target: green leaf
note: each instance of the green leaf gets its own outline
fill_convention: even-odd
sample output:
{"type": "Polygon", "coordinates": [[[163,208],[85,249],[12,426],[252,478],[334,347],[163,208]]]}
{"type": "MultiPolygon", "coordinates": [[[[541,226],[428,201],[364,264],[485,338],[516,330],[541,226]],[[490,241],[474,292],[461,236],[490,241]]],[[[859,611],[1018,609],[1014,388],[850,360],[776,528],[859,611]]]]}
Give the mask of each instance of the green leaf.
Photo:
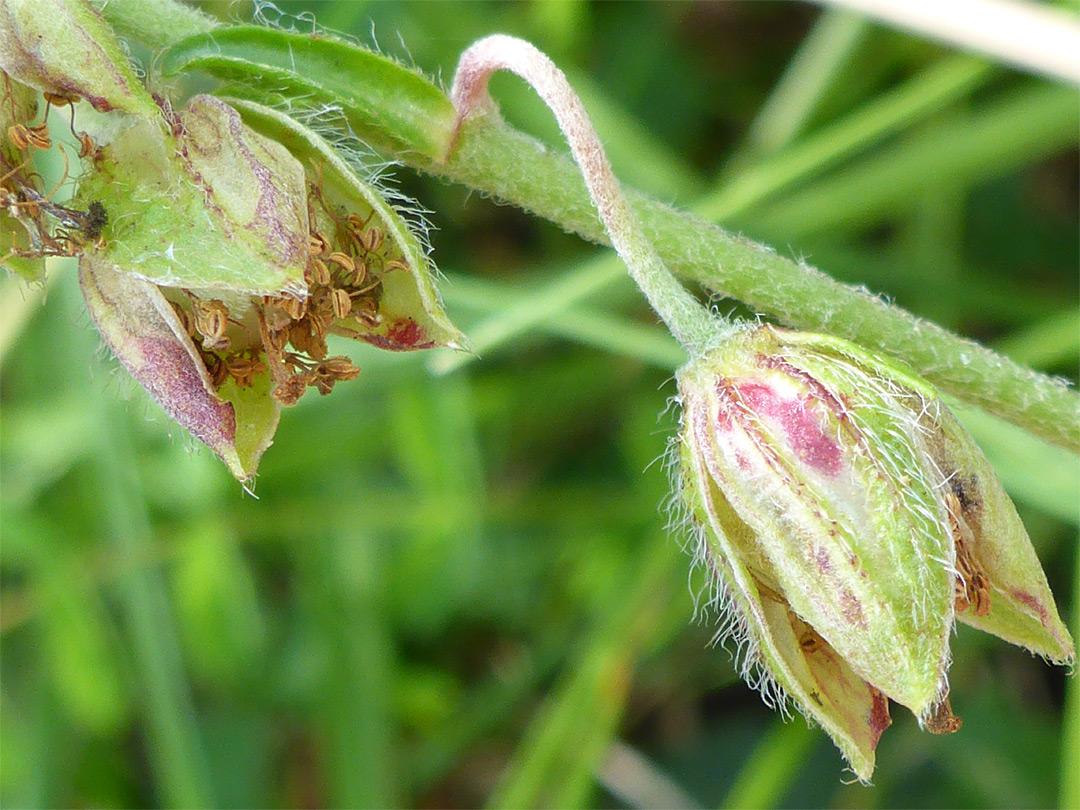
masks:
{"type": "Polygon", "coordinates": [[[258,90],[258,100],[269,101],[277,92],[314,109],[324,105],[340,106],[356,136],[375,149],[415,151],[432,161],[442,159],[450,146],[456,115],[447,97],[427,78],[385,56],[328,37],[303,35],[256,26],[236,26],[185,39],[166,51],[158,64],[165,76],[196,70],[224,79],[248,85],[258,90]]]}
{"type": "Polygon", "coordinates": [[[151,119],[159,119],[161,111],[128,62],[120,43],[109,26],[93,8],[81,0],[6,0],[0,7],[0,68],[18,81],[44,92],[84,98],[98,111],[120,110],[151,119]]]}

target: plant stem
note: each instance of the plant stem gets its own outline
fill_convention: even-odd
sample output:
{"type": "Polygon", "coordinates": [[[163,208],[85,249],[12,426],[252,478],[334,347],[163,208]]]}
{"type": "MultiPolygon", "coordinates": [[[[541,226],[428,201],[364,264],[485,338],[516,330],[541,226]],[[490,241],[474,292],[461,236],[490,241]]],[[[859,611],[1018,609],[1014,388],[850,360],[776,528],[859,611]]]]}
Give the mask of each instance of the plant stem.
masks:
{"type": "Polygon", "coordinates": [[[218,26],[217,21],[196,9],[174,0],[90,0],[92,5],[99,10],[120,36],[136,40],[154,49],[163,48],[184,37],[207,32],[218,26]]]}
{"type": "MultiPolygon", "coordinates": [[[[1080,398],[1066,384],[1013,362],[976,343],[921,320],[860,288],[839,283],[802,262],[795,262],[766,247],[727,232],[710,223],[631,193],[630,206],[668,267],[677,274],[698,281],[714,292],[735,298],[791,327],[826,332],[880,350],[904,361],[944,391],[1076,452],[1080,449],[1080,398]]],[[[351,134],[369,144],[387,143],[388,136],[402,136],[401,127],[389,133],[382,128],[386,121],[409,120],[421,137],[388,150],[404,164],[517,205],[601,244],[608,238],[574,164],[504,124],[496,114],[478,115],[463,122],[458,143],[448,160],[437,161],[427,147],[442,135],[443,118],[453,119],[453,109],[413,72],[403,69],[401,82],[387,72],[378,88],[362,87],[362,98],[344,106],[351,134]]],[[[980,138],[1004,121],[1018,132],[1013,153],[1051,155],[1075,140],[1076,94],[1059,87],[1039,86],[1001,109],[981,116],[972,138],[980,138]],[[1035,132],[1015,127],[1015,121],[1039,122],[1035,132]]],[[[248,70],[257,81],[273,51],[258,47],[246,50],[240,43],[231,47],[235,65],[248,65],[227,78],[239,79],[248,70]]],[[[175,41],[205,29],[180,17],[174,28],[161,32],[147,21],[144,42],[163,35],[175,41]]],[[[121,0],[126,7],[177,5],[169,0],[121,0]]],[[[118,18],[116,3],[102,8],[110,23],[132,27],[118,18]]],[[[972,145],[950,152],[954,160],[979,153],[972,145]]],[[[321,76],[296,74],[305,83],[319,82],[321,76]]],[[[959,69],[958,85],[970,86],[969,78],[959,69]]],[[[914,104],[913,114],[924,114],[927,105],[914,104]]],[[[225,53],[225,47],[213,41],[212,53],[225,53]]],[[[203,71],[213,68],[205,60],[195,66],[203,71]]],[[[302,95],[308,93],[308,84],[300,84],[302,95]]],[[[957,171],[952,163],[941,170],[957,171]]]]}
{"type": "MultiPolygon", "coordinates": [[[[804,262],[797,262],[749,239],[733,235],[712,224],[631,192],[628,197],[645,233],[674,272],[696,280],[712,290],[737,299],[793,328],[830,333],[900,358],[942,390],[1074,451],[1080,450],[1080,398],[1066,383],[1028,369],[969,339],[963,338],[889,303],[861,288],[840,284],[804,262]]],[[[505,125],[493,114],[465,120],[459,142],[447,163],[436,164],[403,152],[397,155],[406,163],[521,206],[593,241],[606,243],[607,237],[572,163],[543,149],[535,141],[505,125]]],[[[1052,87],[1043,87],[1001,115],[1014,113],[1041,110],[1041,121],[1063,122],[1076,116],[1074,95],[1052,87]]],[[[1066,128],[1050,123],[1059,135],[1066,128]]]]}
{"type": "Polygon", "coordinates": [[[461,55],[455,75],[451,95],[458,117],[458,130],[463,119],[493,106],[487,91],[489,77],[498,70],[509,70],[527,81],[553,112],[581,171],[590,195],[615,249],[626,264],[630,274],[673,334],[693,356],[703,353],[731,330],[731,325],[712,315],[670,273],[631,211],[584,106],[562,73],[549,58],[528,42],[504,35],[494,35],[476,42],[461,55]]]}

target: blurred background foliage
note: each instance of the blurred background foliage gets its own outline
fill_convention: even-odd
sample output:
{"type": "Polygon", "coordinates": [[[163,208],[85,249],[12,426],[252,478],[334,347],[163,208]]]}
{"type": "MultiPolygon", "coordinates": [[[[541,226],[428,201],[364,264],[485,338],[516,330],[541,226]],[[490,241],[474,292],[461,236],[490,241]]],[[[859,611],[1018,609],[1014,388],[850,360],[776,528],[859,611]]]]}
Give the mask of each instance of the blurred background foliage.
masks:
{"type": "MultiPolygon", "coordinates": [[[[571,291],[544,317],[499,323],[499,313],[524,311],[601,250],[512,209],[400,169],[394,181],[429,209],[450,314],[469,332],[496,329],[480,360],[442,377],[430,373],[431,356],[391,355],[340,345],[364,369],[359,379],[287,411],[252,498],[119,372],[88,322],[70,265],[53,265],[48,296],[4,278],[2,321],[0,801],[6,806],[507,806],[982,807],[1073,806],[1080,722],[1076,682],[1018,649],[960,625],[954,642],[953,707],[966,721],[960,734],[930,737],[900,708],[881,742],[874,788],[846,784],[840,757],[823,733],[777,717],[734,675],[728,654],[710,645],[712,619],[695,615],[695,581],[660,509],[669,489],[661,459],[675,423],[665,411],[679,357],[628,281],[588,299],[571,291]]],[[[1042,369],[1076,379],[1078,348],[1078,122],[1039,116],[1051,84],[844,15],[797,3],[322,3],[282,6],[398,55],[448,83],[459,52],[477,37],[499,31],[529,38],[561,64],[582,93],[624,182],[687,209],[711,195],[734,200],[723,223],[1042,369]],[[764,175],[771,185],[740,203],[740,184],[764,175]]],[[[979,433],[1026,521],[1064,614],[1076,623],[1078,460],[988,423],[979,433]]],[[[551,116],[518,81],[499,75],[492,89],[508,120],[562,150],[551,116]]],[[[245,18],[247,6],[204,5],[223,19],[245,18]]]]}

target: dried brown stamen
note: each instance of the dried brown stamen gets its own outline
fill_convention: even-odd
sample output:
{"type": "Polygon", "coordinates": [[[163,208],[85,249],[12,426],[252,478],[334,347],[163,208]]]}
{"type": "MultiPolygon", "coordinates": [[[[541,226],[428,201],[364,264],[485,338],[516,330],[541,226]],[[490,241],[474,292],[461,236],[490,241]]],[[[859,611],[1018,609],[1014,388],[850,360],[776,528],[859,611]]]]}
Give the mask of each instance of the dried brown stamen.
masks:
{"type": "Polygon", "coordinates": [[[962,727],[962,719],[952,713],[950,703],[947,696],[931,710],[930,714],[921,720],[923,727],[932,734],[949,734],[954,733],[962,727]]]}
{"type": "Polygon", "coordinates": [[[959,614],[974,606],[974,615],[980,617],[987,615],[991,608],[991,596],[989,580],[978,564],[973,553],[975,538],[962,516],[962,505],[954,493],[948,492],[945,497],[951,532],[956,550],[956,563],[957,575],[954,585],[954,608],[959,614]]]}
{"type": "Polygon", "coordinates": [[[336,318],[345,318],[350,314],[352,307],[352,300],[349,294],[343,289],[333,289],[331,296],[334,314],[336,318]]]}
{"type": "Polygon", "coordinates": [[[255,377],[266,371],[266,365],[260,361],[249,356],[237,355],[227,359],[225,364],[230,375],[241,389],[253,385],[255,377]]]}
{"type": "Polygon", "coordinates": [[[309,251],[312,256],[325,256],[330,250],[331,246],[331,242],[325,235],[320,232],[313,232],[309,234],[309,251]]]}
{"type": "Polygon", "coordinates": [[[356,268],[354,260],[348,255],[339,251],[334,251],[327,256],[327,260],[339,266],[350,276],[355,272],[356,268]]]}
{"type": "Polygon", "coordinates": [[[331,282],[331,277],[330,272],[325,263],[317,257],[312,256],[310,259],[304,273],[305,279],[309,285],[314,284],[322,286],[330,286],[331,282]]]}
{"type": "Polygon", "coordinates": [[[214,299],[203,301],[192,294],[192,313],[194,320],[195,329],[203,336],[202,345],[204,349],[215,351],[227,351],[231,346],[231,341],[227,334],[229,319],[229,310],[222,301],[214,299]]]}

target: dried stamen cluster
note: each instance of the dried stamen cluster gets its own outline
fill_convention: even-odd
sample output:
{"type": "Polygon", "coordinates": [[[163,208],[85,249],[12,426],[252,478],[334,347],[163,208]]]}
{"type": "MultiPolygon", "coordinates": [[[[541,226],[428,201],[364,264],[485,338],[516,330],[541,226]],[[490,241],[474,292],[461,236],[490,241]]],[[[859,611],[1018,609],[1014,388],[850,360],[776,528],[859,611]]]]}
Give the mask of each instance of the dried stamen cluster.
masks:
{"type": "MultiPolygon", "coordinates": [[[[4,259],[13,256],[34,259],[50,256],[65,257],[76,256],[91,241],[99,240],[108,218],[103,205],[99,202],[91,203],[87,211],[79,211],[53,202],[52,197],[68,179],[68,154],[61,148],[65,166],[61,179],[51,191],[44,192],[41,176],[33,169],[34,151],[51,149],[54,145],[46,121],[50,106],[71,106],[71,131],[80,142],[79,158],[85,158],[93,153],[95,146],[89,135],[74,130],[74,97],[46,93],[46,108],[40,123],[32,125],[25,122],[14,123],[6,130],[6,141],[20,156],[12,158],[10,150],[0,150],[0,201],[6,213],[21,226],[26,236],[24,245],[13,244],[4,259]]],[[[13,121],[16,117],[9,84],[5,100],[13,121]]]]}
{"type": "Polygon", "coordinates": [[[949,517],[949,524],[956,548],[956,562],[957,574],[954,585],[954,606],[957,613],[961,613],[973,607],[975,616],[983,617],[990,613],[991,605],[991,597],[989,580],[975,559],[972,552],[975,542],[973,532],[962,518],[962,503],[955,493],[950,492],[944,497],[949,517]]]}
{"type": "Polygon", "coordinates": [[[266,372],[266,365],[260,359],[261,352],[256,344],[231,352],[232,340],[227,333],[231,321],[228,308],[222,301],[214,299],[204,300],[188,293],[191,304],[190,310],[173,301],[172,305],[182,326],[195,345],[215,387],[219,387],[231,377],[241,389],[254,385],[255,377],[266,372]]]}
{"type": "Polygon", "coordinates": [[[281,296],[265,296],[261,302],[260,322],[262,337],[275,385],[273,396],[284,405],[293,405],[309,386],[327,395],[337,381],[353,379],[360,371],[344,357],[327,357],[326,337],[337,319],[353,319],[368,327],[375,328],[383,321],[379,311],[382,274],[397,269],[408,270],[404,260],[386,255],[383,230],[370,222],[373,215],[363,218],[354,213],[339,217],[323,202],[320,183],[311,186],[311,199],[318,202],[319,208],[311,212],[311,221],[328,220],[333,225],[334,239],[316,227],[310,234],[308,263],[304,273],[309,293],[304,299],[281,296]]]}
{"type": "Polygon", "coordinates": [[[308,288],[307,297],[265,296],[253,303],[260,330],[256,337],[231,317],[228,306],[218,299],[204,300],[189,292],[190,307],[173,303],[182,325],[195,344],[216,387],[231,377],[241,388],[252,385],[255,377],[269,370],[273,384],[272,396],[283,405],[294,405],[309,386],[326,395],[338,381],[355,379],[360,370],[344,356],[328,356],[326,338],[338,319],[352,319],[371,329],[380,325],[381,278],[386,272],[409,269],[403,258],[390,254],[382,229],[354,213],[339,217],[322,202],[320,188],[313,184],[311,198],[319,202],[320,209],[312,212],[312,221],[331,221],[334,239],[318,228],[309,234],[309,256],[304,275],[308,288]],[[246,335],[245,348],[235,349],[228,331],[232,322],[246,335]]]}

